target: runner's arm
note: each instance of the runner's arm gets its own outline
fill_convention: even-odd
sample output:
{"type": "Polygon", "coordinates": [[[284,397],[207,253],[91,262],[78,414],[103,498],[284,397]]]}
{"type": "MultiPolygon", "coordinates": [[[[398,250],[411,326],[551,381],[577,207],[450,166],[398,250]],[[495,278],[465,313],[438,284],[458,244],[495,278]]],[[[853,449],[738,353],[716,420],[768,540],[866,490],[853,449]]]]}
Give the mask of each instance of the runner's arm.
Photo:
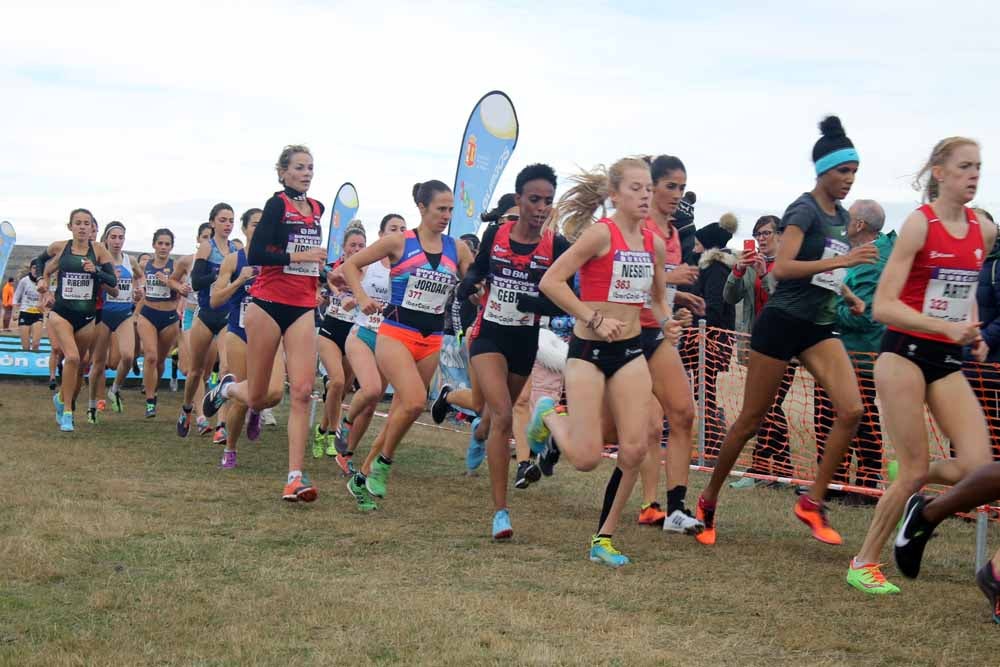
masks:
{"type": "Polygon", "coordinates": [[[287,237],[282,236],[283,232],[282,225],[284,217],[284,205],[279,197],[273,195],[266,203],[257,226],[247,250],[247,260],[249,264],[257,266],[282,266],[287,265],[292,261],[292,257],[287,251],[287,237]]]}

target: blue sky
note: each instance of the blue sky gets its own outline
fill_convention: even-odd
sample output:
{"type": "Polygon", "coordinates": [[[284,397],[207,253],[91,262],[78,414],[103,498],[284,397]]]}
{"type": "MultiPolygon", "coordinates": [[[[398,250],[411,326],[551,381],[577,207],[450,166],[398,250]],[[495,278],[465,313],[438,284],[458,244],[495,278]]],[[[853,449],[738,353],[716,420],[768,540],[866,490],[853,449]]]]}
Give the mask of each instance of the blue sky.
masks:
{"type": "Polygon", "coordinates": [[[636,153],[675,153],[687,163],[690,188],[698,193],[697,223],[709,223],[726,210],[738,212],[745,233],[759,214],[779,212],[813,182],[809,155],[821,116],[838,112],[863,159],[853,195],[884,202],[895,227],[919,198],[908,184],[935,142],[945,136],[963,133],[982,142],[985,167],[978,202],[1000,209],[999,180],[989,158],[1000,140],[992,84],[1000,65],[994,27],[1000,24],[1000,4],[983,2],[941,3],[916,1],[771,2],[764,9],[741,3],[563,3],[477,3],[455,9],[454,3],[173,3],[23,4],[0,8],[0,79],[5,103],[0,106],[0,218],[13,221],[22,243],[41,243],[64,237],[67,214],[77,205],[92,209],[102,223],[117,218],[129,227],[128,250],[146,250],[155,227],[170,227],[178,235],[178,250],[193,250],[195,229],[216,201],[228,201],[239,211],[262,204],[277,186],[272,166],[283,144],[303,142],[313,148],[317,173],[311,194],[329,205],[341,181],[354,181],[361,197],[360,217],[371,227],[388,211],[417,222],[409,187],[420,179],[452,181],[460,136],[472,104],[489,89],[503,89],[514,101],[521,124],[520,142],[497,192],[510,191],[516,171],[530,162],[550,162],[564,178],[575,170],[636,153]]]}

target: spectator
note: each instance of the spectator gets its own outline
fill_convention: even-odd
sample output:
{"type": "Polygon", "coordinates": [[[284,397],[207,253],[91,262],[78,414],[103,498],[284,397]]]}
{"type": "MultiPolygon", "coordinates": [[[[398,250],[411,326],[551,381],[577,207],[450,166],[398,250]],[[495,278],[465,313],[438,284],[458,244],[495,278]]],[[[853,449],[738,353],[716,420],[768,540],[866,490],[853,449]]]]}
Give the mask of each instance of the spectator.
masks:
{"type": "Polygon", "coordinates": [[[3,323],[3,330],[9,330],[13,311],[13,300],[15,291],[14,278],[10,277],[4,285],[2,291],[3,323]]]}
{"type": "MultiPolygon", "coordinates": [[[[998,264],[1000,257],[1000,240],[988,255],[981,270],[976,294],[980,320],[983,324],[982,335],[989,349],[985,363],[973,366],[966,365],[964,371],[971,385],[979,396],[985,413],[993,447],[994,460],[1000,460],[1000,365],[1000,294],[1000,284],[997,280],[998,264]]],[[[983,209],[975,209],[981,220],[988,219],[993,223],[993,216],[983,209]]]]}
{"type": "Polygon", "coordinates": [[[729,367],[732,345],[732,331],[735,326],[735,306],[724,301],[723,294],[726,281],[736,261],[735,257],[726,247],[738,227],[738,220],[733,213],[725,213],[719,220],[696,230],[694,250],[698,255],[699,276],[695,291],[705,300],[705,317],[707,326],[711,328],[707,335],[704,375],[705,391],[705,453],[715,458],[726,432],[725,414],[718,407],[716,399],[716,381],[718,374],[729,367]]]}
{"type": "MultiPolygon", "coordinates": [[[[874,200],[857,200],[849,210],[848,241],[853,248],[871,243],[878,249],[879,256],[876,264],[863,264],[847,269],[843,284],[865,303],[865,313],[857,315],[853,314],[844,299],[838,299],[836,327],[855,367],[858,378],[864,413],[849,452],[833,480],[834,483],[849,484],[849,467],[853,456],[857,464],[855,486],[877,489],[881,480],[883,453],[879,412],[875,402],[874,364],[886,326],[872,319],[872,304],[878,283],[896,238],[896,233],[882,234],[885,217],[883,208],[874,200]]],[[[822,458],[823,446],[833,424],[833,407],[823,391],[817,388],[814,398],[817,451],[818,460],[822,458]]],[[[847,504],[859,505],[874,504],[878,499],[872,495],[831,493],[830,496],[842,496],[847,504]]]]}
{"type": "MultiPolygon", "coordinates": [[[[741,338],[737,346],[740,362],[745,364],[749,339],[753,324],[777,284],[771,272],[776,256],[778,241],[777,229],[780,220],[777,216],[765,215],[758,219],[753,228],[753,236],[757,245],[757,253],[741,255],[727,278],[723,293],[726,302],[734,305],[742,302],[736,330],[747,335],[741,338]]],[[[785,477],[792,476],[787,420],[782,404],[793,383],[797,365],[790,363],[779,387],[774,404],[763,420],[756,436],[751,466],[747,472],[785,477]]],[[[750,488],[759,483],[752,478],[744,477],[730,484],[734,488],[750,488]]]]}

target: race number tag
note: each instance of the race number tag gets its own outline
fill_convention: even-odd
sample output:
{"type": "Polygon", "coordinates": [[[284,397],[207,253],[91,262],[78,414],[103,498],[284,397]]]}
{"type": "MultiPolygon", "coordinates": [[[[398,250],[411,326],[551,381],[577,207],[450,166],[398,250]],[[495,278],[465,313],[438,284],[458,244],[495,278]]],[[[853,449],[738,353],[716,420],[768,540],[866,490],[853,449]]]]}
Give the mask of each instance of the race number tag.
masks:
{"type": "Polygon", "coordinates": [[[519,294],[525,294],[535,297],[539,295],[537,288],[533,283],[494,276],[490,286],[489,296],[484,309],[483,318],[491,322],[505,326],[534,326],[535,315],[531,313],[524,313],[517,309],[517,299],[519,294]]]}
{"type": "Polygon", "coordinates": [[[422,268],[418,268],[411,272],[408,279],[403,300],[402,307],[412,310],[437,315],[444,313],[446,302],[455,282],[455,275],[422,268]]]}
{"type": "Polygon", "coordinates": [[[969,320],[974,302],[978,280],[978,272],[958,269],[933,268],[925,292],[922,314],[951,322],[964,322],[969,320]]]}
{"type": "Polygon", "coordinates": [[[88,273],[66,272],[63,277],[62,289],[61,296],[63,300],[88,300],[93,298],[94,282],[93,276],[88,273]]]}
{"type": "Polygon", "coordinates": [[[132,303],[132,280],[127,278],[119,278],[117,282],[118,294],[117,296],[111,296],[110,294],[105,298],[108,303],[132,303]]]}
{"type": "MultiPolygon", "coordinates": [[[[677,290],[677,286],[669,284],[666,287],[665,301],[670,312],[673,312],[677,290]]],[[[665,274],[670,272],[677,268],[677,265],[669,264],[664,264],[664,270],[665,274]]],[[[651,295],[647,295],[643,308],[650,309],[652,304],[651,295]]]]}
{"type": "Polygon", "coordinates": [[[612,272],[607,301],[626,304],[644,304],[647,300],[653,277],[653,265],[649,252],[642,251],[615,250],[612,272]]]}
{"type": "Polygon", "coordinates": [[[373,331],[377,332],[384,318],[383,311],[387,303],[379,299],[375,299],[378,309],[377,311],[367,316],[367,322],[361,322],[360,325],[373,331]]]}
{"type": "MultiPolygon", "coordinates": [[[[846,268],[839,268],[819,273],[814,275],[811,281],[812,284],[839,294],[846,275],[846,268]]],[[[850,251],[850,246],[841,240],[826,238],[822,259],[826,259],[843,255],[850,251]]]]}
{"type": "MultiPolygon", "coordinates": [[[[310,227],[302,227],[299,233],[289,234],[287,248],[289,255],[299,252],[304,252],[321,245],[321,239],[317,228],[315,234],[309,234],[314,230],[310,227]]],[[[292,262],[284,267],[284,273],[293,275],[318,277],[320,266],[319,262],[292,262]]]]}
{"type": "Polygon", "coordinates": [[[252,297],[248,295],[241,300],[239,310],[238,324],[239,328],[245,329],[245,318],[247,309],[249,305],[252,301],[252,297]]]}
{"type": "Polygon", "coordinates": [[[154,299],[170,299],[170,287],[159,279],[158,274],[149,273],[147,277],[145,294],[147,298],[154,299]]]}
{"type": "Polygon", "coordinates": [[[351,292],[345,290],[337,294],[331,294],[329,305],[326,312],[326,315],[342,321],[353,323],[355,319],[354,310],[345,310],[342,304],[344,300],[353,296],[351,292]]]}

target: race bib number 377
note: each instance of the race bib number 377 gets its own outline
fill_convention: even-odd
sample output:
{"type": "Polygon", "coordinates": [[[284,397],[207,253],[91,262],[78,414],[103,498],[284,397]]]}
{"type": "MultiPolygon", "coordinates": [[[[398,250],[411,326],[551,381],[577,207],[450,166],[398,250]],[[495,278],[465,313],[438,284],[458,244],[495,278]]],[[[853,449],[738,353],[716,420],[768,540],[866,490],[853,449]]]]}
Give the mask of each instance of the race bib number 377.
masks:
{"type": "Polygon", "coordinates": [[[430,314],[439,315],[444,312],[446,302],[455,281],[453,274],[421,268],[413,271],[408,279],[402,305],[405,308],[430,314]]]}

